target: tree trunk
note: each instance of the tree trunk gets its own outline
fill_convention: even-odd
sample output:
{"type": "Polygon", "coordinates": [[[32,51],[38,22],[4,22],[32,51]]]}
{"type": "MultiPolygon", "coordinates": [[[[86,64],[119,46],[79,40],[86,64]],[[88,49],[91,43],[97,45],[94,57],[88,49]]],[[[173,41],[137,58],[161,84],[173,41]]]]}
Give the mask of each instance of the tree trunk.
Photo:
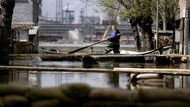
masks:
{"type": "Polygon", "coordinates": [[[180,30],[180,47],[179,52],[180,54],[184,54],[184,18],[181,18],[180,21],[179,32],[180,30]]]}
{"type": "Polygon", "coordinates": [[[163,21],[163,30],[166,31],[167,29],[167,25],[166,18],[164,18],[163,21]]]}
{"type": "MultiPolygon", "coordinates": [[[[12,16],[15,3],[15,0],[0,0],[0,65],[9,65],[9,43],[11,32],[11,28],[12,16]]],[[[1,70],[0,68],[0,83],[7,83],[9,79],[9,72],[5,70],[1,70]]]]}
{"type": "Polygon", "coordinates": [[[149,28],[145,29],[147,28],[143,29],[141,30],[143,30],[144,38],[144,51],[152,50],[154,47],[152,37],[153,39],[153,35],[152,31],[148,30],[147,29],[149,28]]]}
{"type": "Polygon", "coordinates": [[[138,19],[138,23],[141,28],[143,33],[142,33],[144,36],[143,35],[144,39],[144,51],[152,50],[154,48],[153,39],[152,27],[153,19],[152,18],[147,16],[148,17],[141,16],[143,17],[139,17],[138,19]]]}
{"type": "Polygon", "coordinates": [[[162,17],[163,23],[163,28],[162,28],[165,32],[167,30],[167,26],[166,17],[166,11],[164,11],[163,14],[163,19],[162,17]]]}
{"type": "Polygon", "coordinates": [[[132,19],[130,19],[130,22],[132,30],[134,34],[135,44],[137,51],[141,51],[142,49],[140,37],[139,32],[137,27],[137,23],[136,20],[132,19]]]}
{"type": "Polygon", "coordinates": [[[8,56],[9,52],[9,39],[11,32],[11,28],[12,16],[15,3],[15,0],[0,0],[0,64],[3,65],[7,65],[9,64],[9,60],[8,56]]]}

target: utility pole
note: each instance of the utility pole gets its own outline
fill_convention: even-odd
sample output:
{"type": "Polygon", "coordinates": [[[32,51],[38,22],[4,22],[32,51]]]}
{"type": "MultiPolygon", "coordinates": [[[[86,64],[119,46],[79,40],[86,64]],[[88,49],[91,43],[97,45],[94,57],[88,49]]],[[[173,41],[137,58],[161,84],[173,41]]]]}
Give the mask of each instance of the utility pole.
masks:
{"type": "Polygon", "coordinates": [[[156,50],[158,47],[158,31],[159,33],[158,26],[159,28],[158,23],[159,25],[158,21],[159,22],[158,14],[159,16],[159,0],[157,0],[157,4],[156,8],[157,6],[156,13],[156,31],[155,40],[156,44],[155,42],[156,46],[156,50]]]}
{"type": "Polygon", "coordinates": [[[85,3],[85,17],[89,16],[88,15],[88,0],[86,0],[85,3]]]}
{"type": "Polygon", "coordinates": [[[56,0],[56,21],[61,22],[63,22],[63,0],[56,0]]]}
{"type": "Polygon", "coordinates": [[[180,13],[180,28],[179,26],[180,34],[180,38],[179,53],[181,54],[185,54],[185,45],[187,44],[184,43],[185,39],[185,27],[184,29],[185,25],[185,16],[186,4],[186,0],[179,0],[178,5],[179,5],[180,13]]]}
{"type": "Polygon", "coordinates": [[[184,44],[184,48],[185,50],[184,49],[185,52],[183,53],[187,55],[190,54],[190,36],[189,32],[190,34],[189,29],[190,27],[189,26],[190,22],[189,24],[190,19],[189,21],[190,16],[189,11],[190,13],[189,8],[189,2],[190,4],[189,0],[186,0],[185,13],[185,20],[184,24],[185,22],[184,27],[184,31],[185,29],[184,34],[184,41],[185,39],[184,44]]]}

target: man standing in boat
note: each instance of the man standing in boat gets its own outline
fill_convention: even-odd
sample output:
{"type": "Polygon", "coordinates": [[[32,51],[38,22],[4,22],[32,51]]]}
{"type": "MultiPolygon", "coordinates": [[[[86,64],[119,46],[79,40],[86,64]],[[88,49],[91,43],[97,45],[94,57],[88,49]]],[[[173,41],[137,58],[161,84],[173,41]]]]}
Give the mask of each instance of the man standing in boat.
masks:
{"type": "Polygon", "coordinates": [[[108,43],[108,45],[106,47],[105,53],[110,53],[108,52],[113,51],[115,53],[120,53],[120,31],[118,30],[116,25],[113,25],[111,26],[112,30],[111,35],[107,37],[108,43]]]}

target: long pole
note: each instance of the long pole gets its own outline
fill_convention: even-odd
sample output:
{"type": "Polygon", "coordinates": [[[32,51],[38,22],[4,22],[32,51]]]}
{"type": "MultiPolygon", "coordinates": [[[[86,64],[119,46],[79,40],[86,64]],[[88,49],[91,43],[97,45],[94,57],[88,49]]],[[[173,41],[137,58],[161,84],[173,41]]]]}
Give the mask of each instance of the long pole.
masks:
{"type": "Polygon", "coordinates": [[[157,0],[157,5],[156,3],[157,7],[156,5],[157,9],[156,14],[156,33],[155,38],[156,46],[156,50],[158,47],[158,23],[159,17],[158,19],[159,11],[159,0],[157,0]]]}
{"type": "Polygon", "coordinates": [[[105,39],[98,41],[89,45],[76,49],[72,51],[68,52],[68,54],[71,54],[79,51],[92,46],[106,41],[105,39]]]}

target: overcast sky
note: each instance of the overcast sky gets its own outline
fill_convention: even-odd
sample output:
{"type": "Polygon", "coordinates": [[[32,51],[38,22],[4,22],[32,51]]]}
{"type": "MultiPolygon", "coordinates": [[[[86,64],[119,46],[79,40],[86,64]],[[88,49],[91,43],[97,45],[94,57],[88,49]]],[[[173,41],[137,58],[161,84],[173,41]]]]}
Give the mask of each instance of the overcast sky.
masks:
{"type": "MultiPolygon", "coordinates": [[[[85,3],[83,2],[80,1],[82,0],[63,0],[63,8],[66,9],[67,7],[67,5],[69,5],[69,9],[74,10],[75,12],[76,17],[75,21],[76,23],[79,19],[80,12],[81,8],[85,8],[85,3]]],[[[56,5],[56,0],[41,0],[43,1],[42,4],[43,2],[42,7],[42,15],[45,16],[51,17],[55,17],[56,5]]],[[[87,15],[90,16],[97,16],[98,14],[95,10],[95,6],[93,5],[91,4],[93,3],[88,3],[87,11],[87,15]]]]}

